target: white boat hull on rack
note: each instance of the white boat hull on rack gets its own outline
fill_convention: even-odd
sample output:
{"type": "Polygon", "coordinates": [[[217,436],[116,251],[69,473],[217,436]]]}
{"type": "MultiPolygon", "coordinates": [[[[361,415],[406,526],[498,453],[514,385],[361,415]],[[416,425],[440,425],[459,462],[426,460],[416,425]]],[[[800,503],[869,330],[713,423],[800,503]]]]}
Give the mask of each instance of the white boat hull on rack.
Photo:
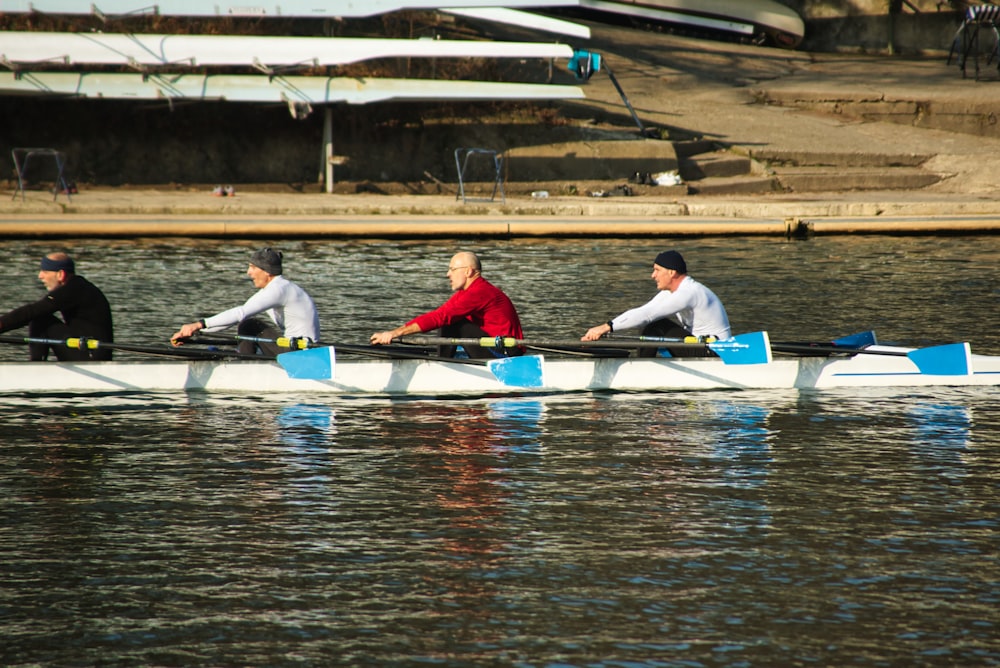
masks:
{"type": "Polygon", "coordinates": [[[131,99],[191,101],[222,100],[233,102],[253,102],[326,104],[343,103],[359,105],[386,101],[499,100],[537,100],[582,99],[586,96],[578,86],[520,83],[440,80],[288,76],[186,74],[177,76],[128,74],[43,72],[18,74],[0,71],[0,95],[53,95],[101,99],[131,99]]]}
{"type": "MultiPolygon", "coordinates": [[[[85,15],[94,14],[108,16],[141,15],[178,16],[232,16],[265,17],[345,18],[373,16],[408,9],[442,9],[441,3],[418,0],[284,0],[225,2],[206,2],[202,0],[160,0],[154,3],[143,0],[1,0],[0,12],[21,13],[34,12],[69,15],[85,15]]],[[[578,5],[577,0],[507,0],[501,4],[507,7],[549,7],[578,5]]],[[[448,7],[466,8],[498,6],[495,0],[464,0],[448,7]]]]}
{"type": "Polygon", "coordinates": [[[239,66],[252,67],[334,66],[387,58],[480,58],[539,59],[572,58],[573,50],[569,45],[553,43],[452,40],[218,35],[26,32],[0,32],[0,54],[4,62],[16,67],[30,68],[45,65],[76,66],[115,65],[126,67],[156,66],[219,67],[239,66]]]}
{"type": "Polygon", "coordinates": [[[536,0],[506,0],[500,8],[493,0],[466,0],[457,5],[447,7],[422,0],[327,0],[323,3],[312,0],[281,0],[269,3],[242,2],[237,4],[207,3],[200,0],[159,0],[155,5],[141,0],[103,0],[96,2],[85,0],[0,0],[0,13],[24,13],[35,12],[62,15],[94,15],[106,18],[122,18],[140,16],[175,16],[208,18],[221,17],[348,19],[366,17],[403,10],[433,10],[488,22],[515,25],[523,28],[587,39],[591,36],[590,27],[517,9],[532,9],[579,6],[579,0],[545,0],[542,5],[536,0]]]}
{"type": "Polygon", "coordinates": [[[804,37],[805,26],[801,17],[792,8],[774,0],[580,0],[581,7],[599,11],[626,15],[639,18],[680,24],[698,28],[737,34],[751,39],[764,34],[777,46],[793,48],[799,45],[804,37]]]}
{"type": "Polygon", "coordinates": [[[718,358],[656,359],[615,358],[545,359],[542,387],[524,388],[503,384],[485,366],[426,360],[338,360],[333,380],[292,379],[276,362],[234,361],[129,361],[66,363],[0,363],[0,393],[89,393],[202,391],[232,393],[285,393],[400,396],[445,396],[608,391],[673,391],[723,389],[801,389],[847,387],[1000,386],[1000,357],[971,355],[969,373],[949,375],[922,374],[908,357],[860,354],[852,357],[780,357],[763,364],[727,364],[718,358]]]}

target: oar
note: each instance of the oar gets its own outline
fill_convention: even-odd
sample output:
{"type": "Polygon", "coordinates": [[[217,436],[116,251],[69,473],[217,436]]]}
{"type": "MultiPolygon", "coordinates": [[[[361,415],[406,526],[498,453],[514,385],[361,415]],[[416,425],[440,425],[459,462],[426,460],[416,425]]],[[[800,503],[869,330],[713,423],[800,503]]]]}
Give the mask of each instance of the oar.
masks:
{"type": "Polygon", "coordinates": [[[267,338],[244,335],[200,334],[179,340],[188,343],[209,345],[223,343],[233,343],[244,341],[259,343],[268,343],[276,345],[277,347],[298,350],[325,345],[320,343],[313,343],[309,339],[301,337],[289,337],[267,338]]]}
{"type": "MultiPolygon", "coordinates": [[[[293,352],[311,349],[332,347],[346,352],[369,356],[385,358],[417,359],[447,361],[485,366],[487,360],[460,359],[440,357],[424,353],[419,353],[412,350],[402,350],[398,347],[319,342],[313,342],[303,338],[297,338],[281,337],[277,339],[238,335],[211,335],[191,337],[182,340],[196,344],[206,344],[229,343],[240,341],[249,341],[275,344],[279,347],[289,348],[293,352]]],[[[306,359],[307,355],[301,358],[306,359]]]]}
{"type": "Polygon", "coordinates": [[[533,348],[545,347],[550,348],[566,347],[587,348],[660,348],[667,347],[677,350],[705,351],[707,349],[715,353],[727,364],[761,364],[771,361],[771,349],[767,333],[762,331],[737,335],[727,340],[699,342],[679,339],[644,337],[630,339],[610,338],[603,338],[596,341],[519,339],[512,337],[452,338],[436,337],[407,337],[406,341],[426,345],[475,345],[488,348],[528,347],[533,348]]]}
{"type": "MultiPolygon", "coordinates": [[[[670,343],[670,347],[677,347],[677,343],[696,344],[705,344],[719,341],[714,337],[699,337],[689,336],[682,338],[674,338],[647,336],[629,336],[613,335],[600,339],[600,341],[614,341],[626,344],[622,347],[635,347],[637,343],[642,347],[652,347],[670,343]]],[[[859,347],[876,344],[875,332],[869,330],[830,341],[818,343],[805,341],[802,345],[831,345],[859,347]]]]}
{"type": "Polygon", "coordinates": [[[971,373],[971,351],[968,343],[947,344],[916,349],[905,349],[881,347],[877,345],[877,339],[874,331],[868,330],[836,339],[828,343],[801,342],[772,344],[772,351],[806,356],[853,355],[873,355],[906,356],[914,363],[921,374],[936,375],[967,375],[971,373]]]}
{"type": "Polygon", "coordinates": [[[798,346],[808,347],[808,351],[801,354],[809,354],[824,355],[829,353],[822,352],[822,349],[833,346],[838,348],[841,353],[845,349],[864,349],[877,344],[877,339],[874,331],[868,330],[828,341],[818,342],[813,341],[797,342],[779,342],[772,345],[775,346],[783,346],[790,349],[782,352],[794,352],[791,347],[798,346]],[[821,351],[815,353],[807,352],[814,350],[821,351]]]}
{"type": "Polygon", "coordinates": [[[831,344],[816,344],[776,343],[771,346],[774,352],[788,353],[800,355],[876,355],[908,357],[916,366],[920,374],[933,375],[969,375],[971,371],[971,351],[968,342],[947,344],[907,350],[883,347],[856,348],[831,344]]]}
{"type": "MultiPolygon", "coordinates": [[[[967,343],[947,344],[918,349],[904,350],[877,346],[877,340],[874,332],[869,330],[839,338],[827,343],[802,342],[798,343],[770,343],[770,351],[775,352],[794,354],[802,356],[857,355],[873,355],[906,356],[914,363],[921,374],[934,375],[968,375],[971,371],[971,352],[967,343]]],[[[668,343],[671,348],[676,346],[672,339],[659,339],[652,337],[640,337],[640,340],[647,343],[657,341],[668,343]]]]}
{"type": "Polygon", "coordinates": [[[544,387],[542,357],[536,355],[485,360],[441,357],[391,348],[345,344],[336,344],[281,353],[277,357],[278,363],[283,367],[290,378],[318,380],[333,380],[336,376],[336,350],[390,359],[410,359],[482,366],[486,366],[498,381],[505,385],[513,387],[544,387]]]}
{"type": "Polygon", "coordinates": [[[391,348],[345,344],[330,344],[286,337],[275,339],[237,335],[230,337],[198,337],[214,342],[240,340],[272,343],[281,347],[298,348],[287,353],[280,353],[277,357],[278,363],[283,367],[290,378],[322,380],[332,380],[335,376],[337,350],[363,355],[392,359],[414,359],[486,366],[500,382],[508,386],[525,387],[540,387],[544,385],[540,356],[480,360],[442,357],[391,348]]]}
{"type": "Polygon", "coordinates": [[[584,348],[564,346],[552,347],[546,346],[533,345],[525,347],[543,354],[548,353],[554,353],[566,356],[590,358],[621,358],[630,356],[630,351],[622,348],[610,348],[606,347],[594,348],[589,347],[584,348]]]}
{"type": "Polygon", "coordinates": [[[346,352],[356,353],[362,355],[390,358],[446,360],[474,364],[485,365],[485,360],[474,360],[439,357],[425,353],[417,353],[412,350],[401,350],[397,347],[333,343],[319,341],[315,342],[299,337],[264,338],[260,337],[239,335],[220,335],[210,334],[206,336],[189,337],[181,340],[195,344],[206,344],[231,343],[241,341],[250,341],[260,343],[270,343],[280,347],[295,351],[317,348],[334,347],[346,352]]]}
{"type": "Polygon", "coordinates": [[[841,346],[847,346],[860,348],[877,344],[875,332],[871,330],[857,333],[836,339],[831,343],[841,346]]]}
{"type": "Polygon", "coordinates": [[[655,338],[657,339],[637,338],[622,339],[614,337],[606,337],[596,341],[581,341],[577,339],[522,339],[511,337],[454,338],[425,336],[410,336],[397,340],[403,343],[422,345],[472,345],[487,348],[543,347],[558,348],[564,347],[571,348],[659,348],[670,342],[670,346],[696,350],[705,350],[707,344],[679,339],[655,338]]]}
{"type": "MultiPolygon", "coordinates": [[[[488,366],[487,360],[445,357],[424,353],[419,353],[412,350],[402,350],[398,347],[319,342],[313,342],[307,339],[295,337],[266,338],[240,335],[218,335],[210,334],[206,336],[189,337],[183,341],[198,344],[206,344],[229,343],[240,341],[249,341],[275,344],[279,347],[288,348],[296,352],[308,349],[331,347],[345,352],[368,356],[393,359],[417,359],[437,361],[444,361],[484,366],[488,366]]],[[[307,357],[302,355],[303,361],[307,357]]]]}
{"type": "Polygon", "coordinates": [[[57,345],[79,350],[85,349],[89,350],[106,349],[160,356],[184,358],[212,359],[229,358],[265,360],[273,360],[273,357],[250,355],[228,351],[214,351],[178,348],[171,346],[152,346],[106,342],[82,337],[76,337],[64,339],[53,339],[29,337],[8,337],[0,336],[0,343],[57,345]]]}

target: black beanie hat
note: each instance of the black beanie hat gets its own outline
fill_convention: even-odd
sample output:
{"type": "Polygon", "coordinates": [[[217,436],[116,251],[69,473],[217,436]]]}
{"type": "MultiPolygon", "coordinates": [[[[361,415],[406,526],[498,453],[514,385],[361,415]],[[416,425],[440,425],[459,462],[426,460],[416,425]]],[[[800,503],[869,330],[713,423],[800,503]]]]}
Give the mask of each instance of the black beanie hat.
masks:
{"type": "Polygon", "coordinates": [[[673,250],[658,253],[654,263],[666,269],[671,269],[683,274],[687,273],[686,263],[680,253],[673,250]]]}

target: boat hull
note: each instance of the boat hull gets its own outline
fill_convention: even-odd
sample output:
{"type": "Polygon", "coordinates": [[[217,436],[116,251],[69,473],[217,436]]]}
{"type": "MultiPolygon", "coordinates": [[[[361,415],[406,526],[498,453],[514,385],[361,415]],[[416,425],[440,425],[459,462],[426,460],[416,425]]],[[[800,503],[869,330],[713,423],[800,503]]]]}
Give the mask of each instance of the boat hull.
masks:
{"type": "Polygon", "coordinates": [[[846,387],[1000,386],[1000,357],[973,355],[971,373],[959,375],[922,374],[907,357],[860,355],[840,358],[812,357],[779,358],[765,364],[727,364],[716,358],[680,359],[644,359],[610,358],[545,360],[543,386],[528,388],[505,385],[484,366],[425,360],[376,360],[338,361],[333,380],[293,379],[275,362],[237,361],[124,361],[68,363],[0,363],[0,393],[44,393],[215,392],[260,394],[281,393],[406,396],[442,396],[615,391],[674,391],[724,389],[800,389],[846,387]]]}
{"type": "Polygon", "coordinates": [[[580,6],[600,11],[687,25],[694,27],[739,34],[749,38],[764,34],[776,47],[795,48],[803,41],[805,30],[804,21],[793,9],[773,0],[579,0],[580,6]]]}

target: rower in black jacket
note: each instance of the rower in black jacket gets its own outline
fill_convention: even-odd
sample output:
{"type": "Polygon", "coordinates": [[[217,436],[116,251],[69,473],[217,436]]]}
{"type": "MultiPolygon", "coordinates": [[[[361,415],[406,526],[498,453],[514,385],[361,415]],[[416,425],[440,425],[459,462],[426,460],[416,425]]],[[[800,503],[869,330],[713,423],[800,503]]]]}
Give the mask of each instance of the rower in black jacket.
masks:
{"type": "MultiPolygon", "coordinates": [[[[29,325],[29,338],[35,339],[64,340],[68,338],[87,338],[109,343],[113,341],[113,326],[110,305],[101,290],[84,278],[76,274],[74,261],[67,253],[55,252],[42,258],[38,277],[48,291],[42,299],[19,307],[0,316],[0,333],[29,325]]],[[[99,347],[95,349],[77,349],[46,343],[28,343],[31,361],[45,361],[51,350],[59,361],[111,360],[111,350],[99,347]]]]}

